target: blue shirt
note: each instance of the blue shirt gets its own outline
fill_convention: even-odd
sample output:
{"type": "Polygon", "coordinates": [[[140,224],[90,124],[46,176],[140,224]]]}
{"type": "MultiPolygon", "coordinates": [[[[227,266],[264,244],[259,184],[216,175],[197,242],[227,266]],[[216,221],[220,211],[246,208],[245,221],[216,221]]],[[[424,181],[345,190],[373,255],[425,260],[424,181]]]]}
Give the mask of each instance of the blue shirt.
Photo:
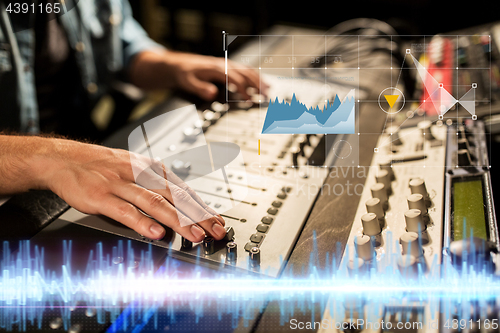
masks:
{"type": "MultiPolygon", "coordinates": [[[[130,5],[127,0],[67,0],[61,2],[63,14],[59,16],[60,23],[66,32],[70,46],[73,49],[83,89],[79,89],[80,100],[89,99],[96,100],[106,92],[111,81],[117,78],[126,79],[125,73],[133,57],[143,51],[163,47],[151,40],[143,29],[133,17],[130,5]]],[[[34,72],[34,57],[35,41],[33,28],[20,29],[19,15],[10,15],[6,12],[4,2],[0,0],[0,114],[8,115],[0,118],[4,124],[0,124],[0,128],[10,128],[20,132],[36,134],[40,131],[34,72]]],[[[30,13],[22,15],[33,15],[30,13]]]]}

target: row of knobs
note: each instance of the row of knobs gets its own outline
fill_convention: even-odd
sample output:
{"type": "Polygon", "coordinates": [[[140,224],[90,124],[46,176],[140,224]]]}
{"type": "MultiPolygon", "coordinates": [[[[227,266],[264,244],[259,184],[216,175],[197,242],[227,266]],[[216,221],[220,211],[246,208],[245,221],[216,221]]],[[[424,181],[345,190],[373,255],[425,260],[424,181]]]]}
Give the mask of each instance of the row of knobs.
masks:
{"type": "MultiPolygon", "coordinates": [[[[371,187],[372,198],[368,200],[365,204],[367,211],[361,218],[363,229],[363,235],[355,238],[355,247],[358,257],[366,261],[372,260],[375,254],[376,238],[380,237],[385,217],[385,212],[388,208],[388,196],[392,194],[391,181],[395,178],[392,168],[387,168],[382,165],[381,169],[376,177],[377,183],[371,187]]],[[[405,212],[406,232],[401,236],[400,241],[402,248],[403,256],[411,255],[417,258],[423,254],[422,246],[421,242],[417,241],[420,235],[426,230],[428,221],[427,206],[429,201],[429,197],[424,180],[420,178],[414,178],[409,183],[411,194],[407,199],[409,210],[405,212]]]]}
{"type": "MultiPolygon", "coordinates": [[[[234,237],[235,233],[233,227],[226,227],[226,235],[223,240],[227,242],[225,247],[226,249],[226,264],[232,265],[236,264],[238,247],[234,241],[234,237]]],[[[249,250],[249,264],[253,269],[260,266],[260,247],[254,247],[249,250]]],[[[215,252],[215,248],[216,242],[214,238],[210,237],[205,237],[202,243],[203,251],[205,255],[211,255],[215,252]]],[[[182,237],[181,242],[181,246],[183,250],[188,250],[192,248],[193,244],[192,242],[182,237]]]]}

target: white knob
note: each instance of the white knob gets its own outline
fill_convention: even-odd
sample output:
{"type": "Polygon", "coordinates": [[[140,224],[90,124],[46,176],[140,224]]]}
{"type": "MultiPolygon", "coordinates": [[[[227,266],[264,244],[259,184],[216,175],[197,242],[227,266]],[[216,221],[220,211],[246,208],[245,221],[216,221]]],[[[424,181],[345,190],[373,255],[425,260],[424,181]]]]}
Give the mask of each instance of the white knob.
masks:
{"type": "Polygon", "coordinates": [[[362,216],[361,219],[363,227],[363,233],[366,235],[371,236],[375,236],[381,233],[381,226],[376,214],[372,213],[367,213],[362,216]]]}
{"type": "Polygon", "coordinates": [[[414,178],[416,179],[412,179],[409,183],[409,186],[412,194],[419,194],[423,195],[424,199],[426,199],[428,198],[428,194],[424,180],[420,178],[414,178]]]}
{"type": "Polygon", "coordinates": [[[392,192],[391,187],[391,177],[388,171],[386,170],[380,170],[376,176],[377,183],[381,183],[385,185],[385,187],[387,190],[388,194],[390,194],[392,192]]]}
{"type": "Polygon", "coordinates": [[[354,240],[355,248],[358,257],[366,261],[370,260],[374,257],[375,253],[375,249],[374,244],[370,237],[366,235],[361,235],[363,236],[356,236],[354,240]]]}
{"type": "Polygon", "coordinates": [[[420,210],[416,209],[412,209],[405,212],[406,228],[407,232],[413,232],[420,233],[426,230],[426,226],[423,219],[422,213],[420,210]]]}
{"type": "Polygon", "coordinates": [[[422,194],[417,193],[411,195],[407,198],[408,204],[409,209],[416,209],[420,210],[423,214],[427,213],[427,207],[424,198],[422,194]]]}
{"type": "Polygon", "coordinates": [[[385,158],[381,160],[380,159],[379,166],[381,170],[387,170],[391,178],[391,180],[395,180],[395,177],[392,165],[392,159],[390,158],[385,158]]]}
{"type": "Polygon", "coordinates": [[[408,278],[412,278],[417,276],[418,274],[418,264],[416,259],[413,255],[405,254],[407,255],[403,255],[397,260],[397,264],[401,273],[403,277],[408,278]]]}
{"type": "Polygon", "coordinates": [[[378,216],[377,217],[379,220],[384,218],[384,212],[382,204],[379,198],[370,198],[366,203],[366,208],[368,213],[374,213],[378,216]]]}
{"type": "Polygon", "coordinates": [[[372,186],[371,188],[372,196],[375,198],[381,199],[380,200],[384,207],[384,210],[387,203],[388,198],[387,195],[387,191],[385,185],[382,183],[377,183],[373,185],[372,186]]]}
{"type": "Polygon", "coordinates": [[[415,258],[419,257],[423,254],[423,250],[422,249],[421,244],[418,240],[418,234],[414,232],[405,232],[400,238],[400,243],[402,247],[402,254],[405,255],[409,254],[414,256],[415,258]]]}

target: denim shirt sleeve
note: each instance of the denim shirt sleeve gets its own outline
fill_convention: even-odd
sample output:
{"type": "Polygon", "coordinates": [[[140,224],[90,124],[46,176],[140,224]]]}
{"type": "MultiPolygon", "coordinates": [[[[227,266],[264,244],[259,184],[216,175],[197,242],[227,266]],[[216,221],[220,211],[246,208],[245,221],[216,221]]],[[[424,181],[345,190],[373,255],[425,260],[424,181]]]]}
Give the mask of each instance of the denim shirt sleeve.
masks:
{"type": "Polygon", "coordinates": [[[119,32],[123,50],[123,65],[125,69],[127,69],[133,57],[139,53],[146,50],[164,49],[164,47],[150,39],[147,34],[137,21],[133,17],[131,8],[128,0],[121,0],[122,10],[122,19],[120,25],[119,32]]]}

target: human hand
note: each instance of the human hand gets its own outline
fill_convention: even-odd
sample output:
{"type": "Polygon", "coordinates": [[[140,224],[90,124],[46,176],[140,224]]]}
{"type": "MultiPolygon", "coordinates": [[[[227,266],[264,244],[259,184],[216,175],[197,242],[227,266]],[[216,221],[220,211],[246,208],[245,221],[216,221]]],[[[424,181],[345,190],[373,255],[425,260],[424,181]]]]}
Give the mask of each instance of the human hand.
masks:
{"type": "Polygon", "coordinates": [[[88,214],[103,214],[133,229],[140,234],[151,239],[161,239],[165,234],[164,228],[153,219],[170,228],[190,241],[199,242],[207,235],[219,240],[225,236],[224,222],[223,218],[205,204],[197,194],[169,170],[158,160],[151,160],[146,157],[123,150],[111,149],[100,146],[59,139],[45,139],[50,141],[49,148],[41,155],[36,155],[35,160],[37,177],[36,182],[38,188],[48,188],[58,195],[75,209],[88,214]],[[136,182],[133,173],[133,168],[144,171],[140,181],[136,182]]]}

